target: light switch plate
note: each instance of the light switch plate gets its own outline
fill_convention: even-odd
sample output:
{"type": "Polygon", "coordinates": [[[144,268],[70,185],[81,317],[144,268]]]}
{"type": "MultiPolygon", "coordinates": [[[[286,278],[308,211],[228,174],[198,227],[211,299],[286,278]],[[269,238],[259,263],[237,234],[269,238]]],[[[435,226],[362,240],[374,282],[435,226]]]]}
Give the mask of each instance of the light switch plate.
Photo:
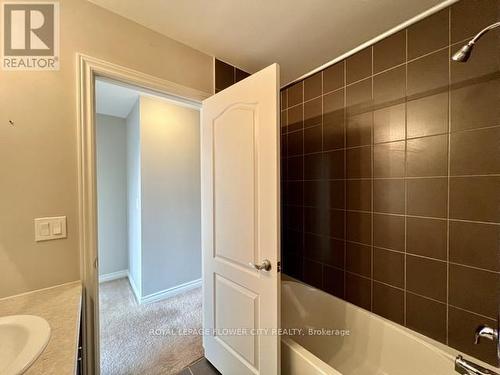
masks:
{"type": "Polygon", "coordinates": [[[51,240],[66,238],[67,237],[66,228],[66,216],[62,216],[58,217],[52,217],[38,218],[34,219],[35,229],[35,241],[37,242],[51,240]]]}

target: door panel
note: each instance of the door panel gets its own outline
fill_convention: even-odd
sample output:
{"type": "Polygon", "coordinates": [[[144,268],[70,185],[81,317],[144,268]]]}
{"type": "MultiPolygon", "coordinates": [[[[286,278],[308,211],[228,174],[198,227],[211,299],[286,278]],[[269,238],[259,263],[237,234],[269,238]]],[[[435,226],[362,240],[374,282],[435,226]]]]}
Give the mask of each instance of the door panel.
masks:
{"type": "Polygon", "coordinates": [[[255,229],[255,169],[255,119],[254,106],[235,105],[229,108],[214,120],[214,184],[218,188],[214,191],[215,231],[215,254],[246,266],[255,260],[255,248],[256,242],[254,237],[255,229]],[[237,122],[238,126],[234,126],[237,122]]]}
{"type": "Polygon", "coordinates": [[[224,374],[257,374],[270,375],[279,373],[280,339],[274,332],[279,327],[280,275],[278,270],[279,252],[279,67],[275,64],[203,101],[201,141],[203,280],[204,305],[203,322],[205,331],[211,333],[204,336],[203,342],[207,359],[224,374]],[[272,266],[270,270],[257,270],[251,264],[261,264],[266,258],[272,266]]]}

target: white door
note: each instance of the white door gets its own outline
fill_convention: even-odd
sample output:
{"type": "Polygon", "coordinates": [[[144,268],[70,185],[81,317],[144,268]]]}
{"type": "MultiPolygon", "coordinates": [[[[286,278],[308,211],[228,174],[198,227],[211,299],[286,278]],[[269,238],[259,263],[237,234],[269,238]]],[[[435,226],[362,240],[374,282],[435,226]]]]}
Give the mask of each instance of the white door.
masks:
{"type": "Polygon", "coordinates": [[[279,66],[274,64],[209,98],[203,101],[201,139],[203,282],[204,305],[203,310],[203,323],[205,334],[203,341],[206,358],[224,375],[266,374],[279,374],[280,356],[280,339],[274,330],[280,326],[279,213],[279,66]],[[269,261],[270,269],[257,270],[253,265],[259,266],[269,261]]]}

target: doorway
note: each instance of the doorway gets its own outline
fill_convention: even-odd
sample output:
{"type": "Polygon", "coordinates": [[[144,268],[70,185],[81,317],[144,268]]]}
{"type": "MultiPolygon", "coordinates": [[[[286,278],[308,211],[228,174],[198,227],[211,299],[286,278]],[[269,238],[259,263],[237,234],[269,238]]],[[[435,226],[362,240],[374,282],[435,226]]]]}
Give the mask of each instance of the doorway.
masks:
{"type": "MultiPolygon", "coordinates": [[[[210,362],[222,373],[235,373],[231,369],[246,367],[245,373],[279,374],[279,295],[280,291],[279,222],[279,67],[274,64],[212,97],[203,103],[204,119],[201,126],[200,143],[203,269],[203,344],[208,361],[200,361],[201,367],[210,362]],[[258,241],[245,241],[246,252],[237,260],[238,247],[211,247],[220,240],[226,245],[237,244],[239,234],[258,241]],[[251,188],[236,189],[246,181],[254,182],[255,195],[250,194],[251,188]],[[244,275],[249,283],[245,283],[246,291],[238,287],[239,277],[244,275]],[[242,222],[255,223],[251,228],[241,226],[242,222]],[[224,229],[224,223],[242,231],[224,229]],[[244,169],[238,170],[238,163],[243,163],[244,169]],[[251,360],[247,349],[254,352],[251,360]],[[219,284],[210,286],[216,278],[219,284]],[[248,245],[255,244],[254,252],[248,245]],[[230,264],[234,270],[225,267],[230,264]]],[[[100,339],[98,257],[98,207],[95,96],[96,79],[111,80],[125,86],[139,89],[147,94],[159,94],[167,99],[198,107],[210,95],[87,56],[78,55],[79,173],[81,275],[84,288],[83,325],[83,344],[84,374],[100,374],[100,339]]],[[[149,292],[150,282],[143,280],[140,290],[148,297],[137,302],[148,302],[156,297],[156,293],[149,292]]],[[[180,268],[172,258],[158,263],[164,273],[166,266],[180,268]]],[[[128,207],[143,207],[142,202],[135,200],[128,207]]],[[[141,230],[151,230],[155,225],[149,225],[141,230]]]]}
{"type": "Polygon", "coordinates": [[[202,300],[201,284],[200,141],[200,106],[146,92],[138,88],[98,78],[95,85],[96,163],[97,176],[99,285],[100,355],[100,374],[149,373],[174,374],[203,356],[201,336],[192,333],[201,331],[202,300]]]}

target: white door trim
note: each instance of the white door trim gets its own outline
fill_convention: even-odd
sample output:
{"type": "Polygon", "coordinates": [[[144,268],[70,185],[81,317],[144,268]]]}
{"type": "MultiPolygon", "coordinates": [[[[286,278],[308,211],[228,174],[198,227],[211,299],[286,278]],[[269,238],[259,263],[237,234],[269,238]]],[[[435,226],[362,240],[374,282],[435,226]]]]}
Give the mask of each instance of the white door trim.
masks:
{"type": "Polygon", "coordinates": [[[99,342],[97,333],[99,332],[98,307],[98,275],[94,264],[97,258],[97,205],[95,131],[95,78],[100,77],[118,81],[126,85],[132,85],[162,96],[172,96],[199,106],[201,102],[213,94],[194,89],[86,55],[77,53],[76,57],[77,75],[77,129],[79,224],[80,273],[83,289],[82,333],[83,343],[83,363],[85,373],[89,375],[99,375],[99,342]]]}

